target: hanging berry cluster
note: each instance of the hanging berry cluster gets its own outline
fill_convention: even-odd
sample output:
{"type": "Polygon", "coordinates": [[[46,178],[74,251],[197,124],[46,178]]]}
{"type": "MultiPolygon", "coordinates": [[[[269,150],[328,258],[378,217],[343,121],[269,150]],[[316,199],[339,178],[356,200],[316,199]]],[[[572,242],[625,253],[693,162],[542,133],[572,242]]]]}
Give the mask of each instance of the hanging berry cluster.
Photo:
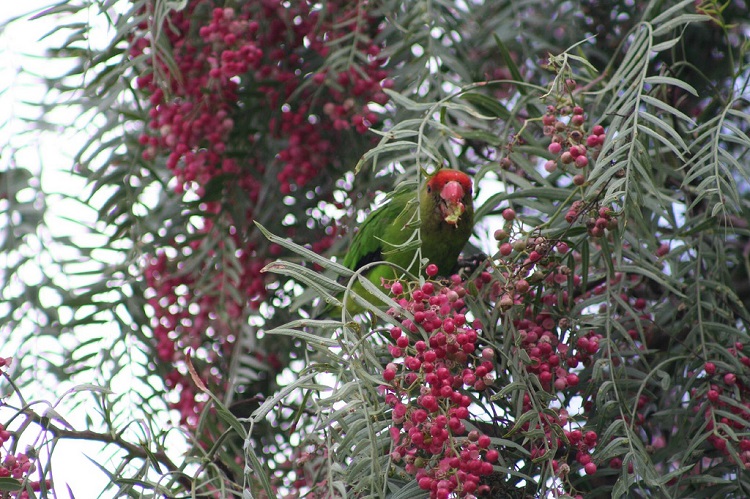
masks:
{"type": "MultiPolygon", "coordinates": [[[[392,426],[390,430],[393,443],[391,457],[394,463],[415,476],[420,488],[429,491],[432,498],[469,497],[487,492],[488,486],[480,483],[480,478],[493,472],[493,464],[499,460],[499,452],[491,448],[491,439],[477,430],[467,431],[466,424],[473,393],[483,392],[494,380],[494,350],[480,347],[481,326],[478,322],[468,323],[465,315],[466,309],[463,298],[467,292],[460,276],[453,275],[449,285],[429,281],[406,294],[401,282],[392,283],[391,290],[401,307],[414,318],[403,318],[400,326],[391,327],[389,334],[394,343],[388,346],[394,360],[383,370],[385,401],[392,409],[392,426]]],[[[435,265],[428,265],[427,275],[437,275],[435,265]]]]}
{"type": "Polygon", "coordinates": [[[172,48],[169,59],[153,53],[148,22],[142,22],[143,35],[134,37],[130,55],[135,58],[145,54],[155,65],[137,80],[138,87],[149,96],[149,131],[141,136],[145,158],[152,159],[158,154],[167,153],[167,166],[177,177],[176,190],[194,187],[199,193],[212,178],[224,174],[234,175],[244,188],[257,195],[260,174],[265,173],[266,165],[251,153],[236,157],[265,133],[280,141],[280,148],[271,152],[276,173],[273,187],[286,194],[300,188],[337,162],[334,148],[339,132],[351,129],[362,134],[379,121],[379,115],[370,108],[370,103],[383,104],[388,100],[382,89],[392,86],[384,69],[379,45],[369,40],[377,33],[377,22],[357,6],[330,1],[325,12],[311,10],[307,2],[245,4],[239,10],[215,7],[207,20],[204,13],[213,7],[214,1],[190,2],[184,10],[170,14],[170,28],[163,31],[172,48]],[[361,64],[334,69],[324,66],[332,42],[353,32],[362,32],[355,47],[361,58],[361,64]]]}
{"type": "MultiPolygon", "coordinates": [[[[187,349],[193,349],[199,373],[209,385],[221,391],[234,340],[245,316],[269,298],[261,271],[271,250],[261,238],[251,235],[252,221],[266,213],[287,209],[281,197],[293,194],[300,203],[330,195],[310,181],[348,168],[335,144],[350,143],[380,121],[377,108],[388,100],[383,88],[391,87],[376,38],[381,24],[360,4],[328,1],[324,9],[313,8],[308,2],[247,2],[236,8],[224,7],[221,1],[188,2],[183,10],[171,10],[162,26],[156,26],[150,2],[142,10],[143,20],[131,38],[130,57],[145,67],[135,83],[147,100],[148,124],[140,138],[145,162],[165,157],[176,194],[187,192],[203,197],[211,181],[231,179],[233,194],[220,202],[207,202],[200,205],[206,216],[191,230],[189,245],[177,241],[172,248],[147,257],[144,272],[151,293],[149,302],[154,310],[154,340],[158,361],[174,367],[166,375],[167,386],[180,389],[180,400],[174,404],[184,423],[194,422],[201,408],[185,370],[181,369],[187,349]],[[222,264],[221,251],[230,251],[242,266],[227,274],[222,264]],[[354,60],[333,58],[331,50],[338,43],[349,44],[354,60]],[[194,271],[185,271],[186,255],[201,255],[194,271]],[[227,205],[240,207],[235,216],[243,218],[238,224],[227,215],[227,205]],[[159,40],[151,39],[155,32],[162,34],[159,40]],[[211,286],[198,286],[207,279],[211,286]]],[[[298,239],[311,231],[305,220],[282,226],[280,216],[269,229],[298,239]]],[[[324,252],[333,241],[334,231],[318,232],[309,241],[314,251],[324,252]]]]}

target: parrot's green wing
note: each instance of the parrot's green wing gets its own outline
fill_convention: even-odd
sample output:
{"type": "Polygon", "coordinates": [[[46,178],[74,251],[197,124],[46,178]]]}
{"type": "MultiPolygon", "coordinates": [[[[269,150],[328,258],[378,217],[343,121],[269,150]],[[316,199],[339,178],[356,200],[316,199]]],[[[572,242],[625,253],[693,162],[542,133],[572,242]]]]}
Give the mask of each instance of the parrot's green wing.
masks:
{"type": "Polygon", "coordinates": [[[384,239],[397,244],[399,241],[391,241],[386,236],[392,226],[402,213],[408,201],[408,196],[399,195],[394,197],[391,201],[372,212],[365,220],[359,228],[352,241],[350,247],[343,260],[343,265],[352,270],[357,270],[367,264],[378,261],[383,261],[384,239]]]}
{"type": "MultiPolygon", "coordinates": [[[[368,268],[364,276],[370,283],[387,290],[389,281],[403,279],[404,273],[418,275],[425,260],[436,265],[446,276],[455,268],[458,256],[471,235],[473,220],[473,209],[471,179],[464,174],[454,170],[441,170],[442,175],[433,177],[422,185],[419,190],[403,188],[396,191],[388,202],[371,213],[359,227],[342,262],[350,270],[357,271],[366,265],[378,262],[383,262],[368,268]],[[446,209],[461,210],[460,219],[450,220],[446,218],[446,209]],[[462,200],[454,199],[456,194],[461,194],[462,200]]],[[[376,306],[383,301],[375,293],[368,292],[360,281],[353,281],[351,290],[359,297],[376,306]]],[[[347,299],[344,307],[353,315],[364,310],[356,300],[347,299]]]]}

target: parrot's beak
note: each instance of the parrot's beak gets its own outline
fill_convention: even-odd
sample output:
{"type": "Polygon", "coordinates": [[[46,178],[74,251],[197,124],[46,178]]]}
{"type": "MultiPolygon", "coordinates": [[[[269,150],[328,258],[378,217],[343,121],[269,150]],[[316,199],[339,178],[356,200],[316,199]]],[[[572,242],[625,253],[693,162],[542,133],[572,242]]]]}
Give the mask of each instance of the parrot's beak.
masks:
{"type": "Polygon", "coordinates": [[[445,222],[452,225],[457,225],[460,218],[465,211],[465,207],[462,201],[464,196],[464,190],[459,182],[455,181],[451,181],[445,184],[440,194],[442,201],[440,204],[441,213],[445,222]]]}

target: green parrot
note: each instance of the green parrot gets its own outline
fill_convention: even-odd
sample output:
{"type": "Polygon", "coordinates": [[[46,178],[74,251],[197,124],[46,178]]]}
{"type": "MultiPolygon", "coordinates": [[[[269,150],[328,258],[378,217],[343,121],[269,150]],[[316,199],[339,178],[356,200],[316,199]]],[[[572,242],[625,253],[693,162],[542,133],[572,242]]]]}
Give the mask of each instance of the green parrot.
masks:
{"type": "MultiPolygon", "coordinates": [[[[470,237],[473,225],[472,179],[461,171],[450,169],[441,169],[426,179],[419,189],[419,199],[412,190],[395,194],[389,201],[372,212],[359,227],[343,260],[343,266],[355,271],[370,263],[382,261],[393,264],[414,274],[418,274],[420,262],[417,256],[418,246],[416,236],[417,207],[419,211],[419,239],[421,243],[421,257],[436,265],[441,275],[448,275],[456,267],[458,256],[470,237]]],[[[369,281],[381,287],[383,280],[394,280],[401,277],[400,271],[390,265],[376,265],[365,273],[369,281]]],[[[356,281],[352,290],[369,301],[378,301],[356,281]]],[[[347,311],[352,314],[363,312],[362,307],[350,298],[346,304],[347,311]]]]}

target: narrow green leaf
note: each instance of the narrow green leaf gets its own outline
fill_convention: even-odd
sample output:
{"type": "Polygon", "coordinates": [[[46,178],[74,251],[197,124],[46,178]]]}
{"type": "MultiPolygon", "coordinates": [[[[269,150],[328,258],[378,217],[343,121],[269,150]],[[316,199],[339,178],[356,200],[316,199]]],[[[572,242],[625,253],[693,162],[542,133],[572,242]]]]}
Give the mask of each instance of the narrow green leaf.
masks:
{"type": "Polygon", "coordinates": [[[404,95],[390,89],[384,88],[383,92],[387,94],[397,105],[411,111],[426,111],[434,107],[434,103],[419,103],[410,99],[404,95]]]}
{"type": "Polygon", "coordinates": [[[649,76],[644,79],[644,83],[649,84],[655,86],[664,85],[671,86],[675,86],[684,90],[697,97],[698,93],[696,89],[686,82],[676,78],[664,76],[649,76]]]}
{"type": "Polygon", "coordinates": [[[333,270],[338,274],[347,277],[351,276],[353,272],[349,269],[302,246],[296,244],[288,239],[275,236],[259,223],[255,220],[255,224],[267,239],[271,242],[279,245],[301,256],[309,262],[320,265],[321,267],[333,270]]]}
{"type": "Polygon", "coordinates": [[[461,95],[461,98],[476,106],[480,112],[492,117],[502,118],[506,120],[510,118],[510,114],[506,107],[501,104],[498,100],[481,93],[473,92],[468,92],[461,95]]]}
{"type": "MultiPolygon", "coordinates": [[[[497,34],[493,33],[493,37],[502,57],[514,80],[518,82],[522,82],[523,78],[509,51],[497,34]]],[[[523,95],[527,95],[527,90],[522,84],[517,86],[519,92],[523,95]]]]}

